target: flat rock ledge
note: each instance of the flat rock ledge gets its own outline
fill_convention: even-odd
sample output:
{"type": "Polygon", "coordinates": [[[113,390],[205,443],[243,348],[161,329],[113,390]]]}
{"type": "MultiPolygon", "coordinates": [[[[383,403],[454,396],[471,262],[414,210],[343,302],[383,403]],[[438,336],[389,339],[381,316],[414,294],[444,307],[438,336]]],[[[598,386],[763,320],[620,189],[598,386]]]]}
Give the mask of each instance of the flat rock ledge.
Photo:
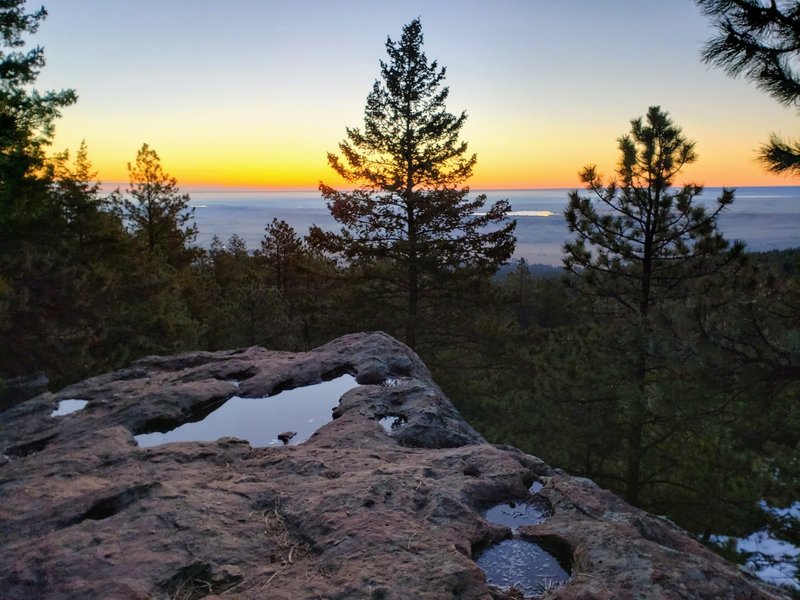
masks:
{"type": "Polygon", "coordinates": [[[481,514],[488,506],[529,496],[530,485],[540,482],[539,499],[549,504],[551,518],[516,533],[550,548],[571,568],[572,578],[567,584],[543,592],[546,599],[776,599],[789,597],[719,558],[670,522],[633,508],[588,480],[571,477],[514,448],[489,444],[463,421],[413,351],[383,333],[348,335],[307,353],[274,352],[257,347],[234,351],[145,358],[122,370],[87,380],[55,393],[45,393],[0,414],[0,540],[0,595],[6,599],[131,599],[268,598],[274,600],[319,599],[493,599],[522,597],[490,586],[473,559],[482,550],[512,534],[508,528],[487,522],[481,514]],[[346,393],[334,411],[335,418],[303,444],[254,448],[245,440],[225,437],[213,442],[181,442],[141,449],[133,435],[154,431],[164,431],[208,413],[232,396],[265,397],[281,390],[320,382],[345,373],[354,374],[360,386],[346,393]],[[85,409],[65,416],[50,416],[61,399],[88,400],[85,409]],[[402,426],[387,431],[377,420],[388,415],[401,416],[402,426]]]}

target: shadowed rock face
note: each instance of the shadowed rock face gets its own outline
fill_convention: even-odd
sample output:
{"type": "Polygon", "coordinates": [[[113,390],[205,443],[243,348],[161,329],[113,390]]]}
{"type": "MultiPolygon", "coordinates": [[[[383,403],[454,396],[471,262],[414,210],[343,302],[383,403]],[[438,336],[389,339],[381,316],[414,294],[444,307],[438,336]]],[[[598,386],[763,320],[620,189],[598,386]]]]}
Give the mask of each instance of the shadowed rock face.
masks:
{"type": "Polygon", "coordinates": [[[513,597],[488,587],[472,556],[512,534],[508,528],[488,522],[482,515],[495,504],[529,497],[528,488],[535,479],[545,484],[537,498],[549,504],[549,519],[517,529],[515,536],[539,542],[572,564],[572,580],[548,592],[547,598],[578,599],[679,598],[750,599],[787,597],[724,562],[670,523],[633,508],[588,480],[570,477],[513,448],[490,445],[460,418],[414,353],[383,333],[349,335],[308,353],[270,352],[261,348],[141,359],[128,369],[90,379],[53,394],[41,395],[0,414],[0,524],[0,586],[3,598],[241,598],[300,599],[483,599],[513,597]],[[138,448],[133,434],[169,429],[210,412],[232,396],[263,397],[288,388],[316,383],[349,372],[363,385],[346,393],[334,411],[334,419],[303,444],[257,448],[235,438],[138,448]],[[60,417],[49,416],[61,399],[87,399],[85,409],[60,417]],[[378,421],[389,415],[403,419],[387,431],[378,421]]]}

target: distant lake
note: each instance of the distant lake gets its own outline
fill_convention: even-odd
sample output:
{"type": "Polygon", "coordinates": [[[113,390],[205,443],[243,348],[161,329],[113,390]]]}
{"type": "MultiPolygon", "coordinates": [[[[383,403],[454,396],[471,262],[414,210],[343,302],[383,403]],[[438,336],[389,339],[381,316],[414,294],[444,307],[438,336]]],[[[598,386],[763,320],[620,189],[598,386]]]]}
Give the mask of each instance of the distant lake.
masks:
{"type": "MultiPolygon", "coordinates": [[[[225,241],[234,233],[243,238],[251,250],[258,247],[264,234],[264,228],[274,218],[283,219],[301,235],[305,235],[312,223],[330,231],[338,228],[318,191],[192,191],[190,204],[196,208],[195,219],[199,232],[197,243],[206,248],[215,234],[225,241]]],[[[762,251],[800,246],[800,186],[744,187],[737,189],[734,203],[719,219],[720,228],[727,238],[744,240],[750,250],[762,251]]],[[[486,193],[489,203],[508,198],[517,224],[517,246],[515,257],[524,257],[528,262],[561,265],[561,247],[568,234],[563,214],[570,189],[528,190],[476,191],[472,194],[486,193]]],[[[699,201],[712,204],[721,192],[721,188],[706,188],[699,201]]]]}

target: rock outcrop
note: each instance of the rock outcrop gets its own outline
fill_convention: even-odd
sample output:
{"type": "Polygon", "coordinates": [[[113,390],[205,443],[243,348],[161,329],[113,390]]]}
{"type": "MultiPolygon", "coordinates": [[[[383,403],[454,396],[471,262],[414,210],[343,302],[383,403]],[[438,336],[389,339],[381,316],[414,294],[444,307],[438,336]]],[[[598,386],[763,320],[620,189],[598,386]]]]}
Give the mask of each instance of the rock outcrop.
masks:
{"type": "Polygon", "coordinates": [[[491,445],[462,420],[413,351],[382,333],[349,335],[308,353],[271,352],[261,348],[142,359],[126,369],[90,379],[53,394],[45,393],[0,414],[0,523],[0,589],[5,599],[62,598],[170,598],[371,599],[519,598],[518,590],[493,589],[474,559],[481,551],[512,535],[510,528],[487,521],[483,512],[494,504],[535,497],[551,514],[544,522],[520,527],[513,536],[537,542],[556,556],[572,576],[565,585],[541,585],[545,597],[567,599],[774,599],[788,597],[723,561],[670,522],[637,510],[588,480],[571,477],[514,448],[491,445]],[[360,386],[331,401],[334,418],[304,443],[252,448],[248,441],[234,438],[139,447],[134,435],[168,429],[206,415],[233,396],[269,399],[278,391],[328,380],[344,373],[354,374],[360,386]],[[88,400],[84,409],[64,416],[50,416],[60,400],[88,400]],[[380,418],[394,417],[395,427],[383,428],[380,418]]]}

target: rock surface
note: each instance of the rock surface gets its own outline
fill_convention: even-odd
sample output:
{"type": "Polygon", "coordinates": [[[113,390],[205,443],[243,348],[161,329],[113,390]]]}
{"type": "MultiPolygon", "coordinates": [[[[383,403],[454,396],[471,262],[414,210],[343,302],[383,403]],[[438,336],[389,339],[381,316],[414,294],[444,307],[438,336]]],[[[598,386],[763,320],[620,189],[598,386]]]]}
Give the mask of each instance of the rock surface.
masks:
{"type": "Polygon", "coordinates": [[[549,503],[552,515],[546,522],[520,528],[516,535],[541,542],[572,567],[572,580],[545,593],[547,599],[773,599],[789,597],[726,563],[669,522],[633,508],[588,480],[567,476],[517,449],[491,445],[461,419],[414,353],[383,333],[349,335],[308,353],[271,352],[261,348],[141,359],[129,368],[90,379],[53,394],[43,394],[0,414],[0,524],[0,590],[6,599],[63,598],[197,599],[201,598],[346,599],[489,599],[519,597],[488,586],[473,557],[487,546],[510,536],[510,529],[487,522],[481,515],[488,506],[529,496],[532,482],[542,482],[539,499],[549,503]],[[362,385],[331,401],[335,418],[303,444],[254,448],[244,440],[226,437],[213,442],[185,442],[138,448],[134,434],[166,430],[203,416],[232,396],[265,397],[284,389],[315,383],[348,372],[362,385]],[[60,417],[49,416],[60,399],[89,400],[85,409],[60,417]],[[377,420],[397,416],[397,426],[387,431],[377,420]]]}

